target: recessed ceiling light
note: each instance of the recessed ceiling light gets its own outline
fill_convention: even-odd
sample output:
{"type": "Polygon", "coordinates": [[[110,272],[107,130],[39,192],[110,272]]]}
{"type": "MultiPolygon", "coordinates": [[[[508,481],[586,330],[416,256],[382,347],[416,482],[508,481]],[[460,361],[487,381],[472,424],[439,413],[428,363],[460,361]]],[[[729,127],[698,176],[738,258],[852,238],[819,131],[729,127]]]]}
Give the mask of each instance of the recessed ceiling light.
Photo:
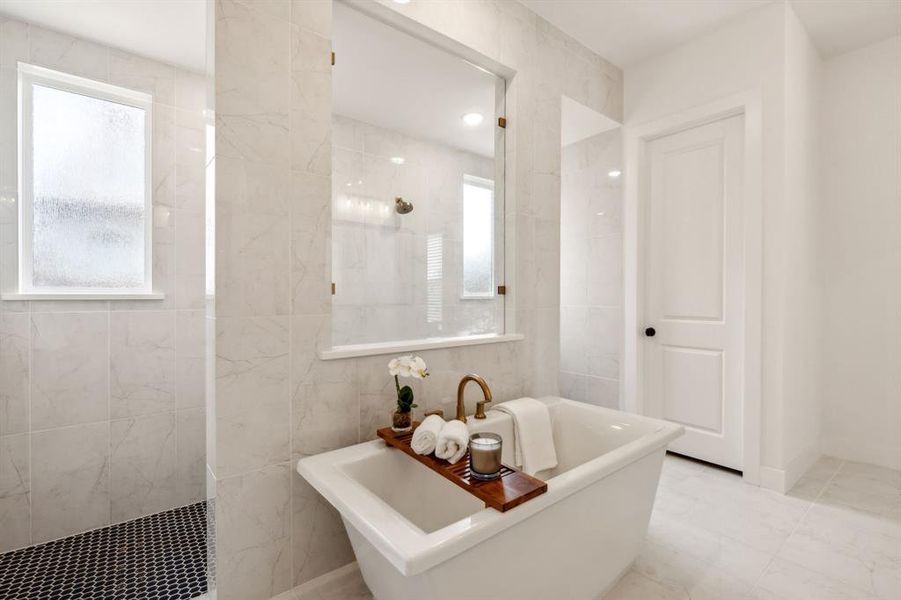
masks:
{"type": "Polygon", "coordinates": [[[477,126],[483,122],[484,117],[481,113],[475,112],[467,113],[462,116],[463,122],[468,126],[473,127],[477,126]]]}
{"type": "Polygon", "coordinates": [[[621,171],[619,170],[612,170],[607,173],[608,177],[613,178],[617,178],[621,176],[621,171]]]}
{"type": "Polygon", "coordinates": [[[395,3],[400,4],[407,4],[411,1],[409,0],[393,0],[395,3]]]}
{"type": "Polygon", "coordinates": [[[405,158],[400,156],[390,157],[390,161],[396,165],[403,165],[405,162],[405,158]]]}

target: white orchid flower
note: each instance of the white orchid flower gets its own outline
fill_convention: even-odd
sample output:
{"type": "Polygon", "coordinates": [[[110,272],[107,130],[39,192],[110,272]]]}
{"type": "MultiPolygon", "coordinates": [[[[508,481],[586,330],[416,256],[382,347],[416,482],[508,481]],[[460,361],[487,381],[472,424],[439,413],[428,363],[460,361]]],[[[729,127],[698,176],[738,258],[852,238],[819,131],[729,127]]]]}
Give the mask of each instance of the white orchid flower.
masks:
{"type": "Polygon", "coordinates": [[[388,364],[389,373],[391,376],[395,376],[399,375],[400,358],[393,358],[388,364]]]}
{"type": "Polygon", "coordinates": [[[411,372],[410,368],[412,357],[410,356],[402,356],[393,359],[388,363],[389,374],[395,377],[411,377],[411,372]]]}
{"type": "Polygon", "coordinates": [[[412,376],[421,379],[423,379],[429,375],[428,371],[427,366],[424,360],[420,356],[412,357],[412,361],[411,366],[412,376]]]}
{"type": "Polygon", "coordinates": [[[402,377],[412,377],[412,356],[408,355],[400,358],[399,365],[399,375],[402,377]]]}
{"type": "Polygon", "coordinates": [[[425,362],[421,357],[409,355],[405,355],[392,359],[388,364],[389,374],[395,377],[409,377],[422,379],[428,376],[428,370],[425,362]]]}

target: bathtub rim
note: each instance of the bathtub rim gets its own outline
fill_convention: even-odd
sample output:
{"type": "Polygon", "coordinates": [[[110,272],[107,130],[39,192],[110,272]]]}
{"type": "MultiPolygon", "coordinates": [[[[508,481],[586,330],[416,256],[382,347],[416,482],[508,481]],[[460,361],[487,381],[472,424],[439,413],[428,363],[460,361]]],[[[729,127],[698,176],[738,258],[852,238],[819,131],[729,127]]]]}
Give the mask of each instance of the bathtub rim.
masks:
{"type": "MultiPolygon", "coordinates": [[[[508,528],[539,513],[546,508],[657,451],[664,449],[669,442],[681,435],[684,429],[681,425],[556,397],[545,397],[540,399],[550,404],[560,402],[576,404],[654,427],[652,431],[548,480],[547,492],[505,513],[486,507],[469,516],[429,533],[423,531],[348,473],[343,466],[394,450],[379,439],[300,459],[297,464],[297,472],[337,509],[343,519],[353,527],[405,576],[417,575],[465,551],[508,528]]],[[[423,466],[411,460],[411,465],[423,466]]]]}

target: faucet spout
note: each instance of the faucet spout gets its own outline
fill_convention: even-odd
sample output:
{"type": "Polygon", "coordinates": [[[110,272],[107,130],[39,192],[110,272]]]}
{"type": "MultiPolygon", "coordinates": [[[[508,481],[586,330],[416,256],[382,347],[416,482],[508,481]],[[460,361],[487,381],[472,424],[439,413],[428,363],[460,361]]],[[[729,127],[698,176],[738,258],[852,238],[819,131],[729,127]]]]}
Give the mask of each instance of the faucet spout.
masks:
{"type": "Polygon", "coordinates": [[[483,393],[484,401],[477,403],[477,410],[474,416],[479,419],[485,418],[484,405],[492,400],[492,393],[486,381],[481,376],[471,373],[464,376],[461,380],[458,386],[457,394],[456,415],[455,419],[466,423],[467,419],[465,414],[464,395],[464,391],[467,383],[474,382],[478,384],[483,393]]]}

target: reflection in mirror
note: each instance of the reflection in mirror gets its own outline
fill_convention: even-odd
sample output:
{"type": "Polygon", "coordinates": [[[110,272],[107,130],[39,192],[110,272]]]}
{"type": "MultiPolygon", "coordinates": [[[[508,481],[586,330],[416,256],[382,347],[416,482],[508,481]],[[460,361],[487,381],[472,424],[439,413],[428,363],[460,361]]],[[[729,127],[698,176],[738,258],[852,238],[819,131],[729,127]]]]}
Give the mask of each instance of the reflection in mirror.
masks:
{"type": "Polygon", "coordinates": [[[496,125],[503,108],[504,80],[458,57],[340,3],[335,3],[333,45],[337,57],[333,77],[332,280],[335,284],[332,311],[332,342],[334,346],[503,333],[504,301],[496,290],[503,280],[503,130],[496,125]]]}

